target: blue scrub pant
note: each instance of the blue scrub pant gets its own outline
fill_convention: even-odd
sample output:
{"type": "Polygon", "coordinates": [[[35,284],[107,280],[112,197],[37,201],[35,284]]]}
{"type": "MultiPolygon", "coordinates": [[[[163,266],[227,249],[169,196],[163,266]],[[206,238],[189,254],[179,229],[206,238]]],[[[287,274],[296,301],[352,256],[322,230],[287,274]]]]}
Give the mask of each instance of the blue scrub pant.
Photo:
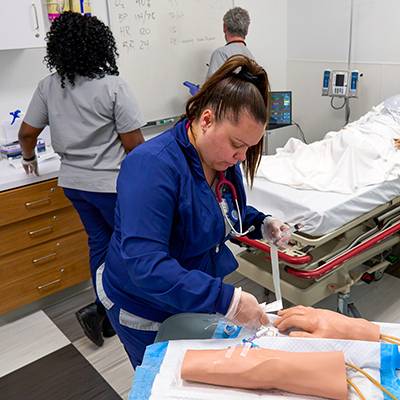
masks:
{"type": "MultiPolygon", "coordinates": [[[[63,188],[65,195],[71,202],[79,215],[88,237],[89,253],[90,267],[93,286],[95,289],[96,270],[104,261],[114,227],[114,213],[117,195],[116,193],[111,193],[91,192],[67,188],[63,188]]],[[[97,298],[96,302],[100,308],[103,308],[97,298]]]]}
{"type": "Polygon", "coordinates": [[[119,322],[119,316],[120,308],[115,305],[109,310],[107,310],[107,315],[111,323],[126,351],[134,369],[142,363],[143,358],[146,346],[154,343],[157,332],[153,331],[146,331],[133,329],[122,325],[119,322]]]}

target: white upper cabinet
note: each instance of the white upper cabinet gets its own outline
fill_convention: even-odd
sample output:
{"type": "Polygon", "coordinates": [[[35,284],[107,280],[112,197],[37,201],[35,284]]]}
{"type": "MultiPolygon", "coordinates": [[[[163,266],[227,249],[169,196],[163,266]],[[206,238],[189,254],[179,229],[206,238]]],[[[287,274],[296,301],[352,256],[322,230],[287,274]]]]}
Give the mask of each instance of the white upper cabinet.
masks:
{"type": "Polygon", "coordinates": [[[6,1],[2,0],[0,3],[0,50],[11,49],[31,48],[36,47],[44,47],[45,43],[44,39],[45,35],[45,27],[42,4],[41,0],[18,0],[6,1]]]}

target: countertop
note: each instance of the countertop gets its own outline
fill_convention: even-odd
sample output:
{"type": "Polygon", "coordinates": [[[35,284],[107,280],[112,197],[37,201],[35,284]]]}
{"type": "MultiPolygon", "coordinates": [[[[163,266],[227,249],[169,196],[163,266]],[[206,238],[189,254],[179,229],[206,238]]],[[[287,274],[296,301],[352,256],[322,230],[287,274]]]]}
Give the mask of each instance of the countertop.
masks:
{"type": "Polygon", "coordinates": [[[9,164],[8,160],[4,159],[0,159],[0,191],[4,191],[47,180],[57,177],[60,165],[59,159],[54,158],[39,162],[39,176],[27,175],[22,167],[16,168],[9,164]]]}
{"type": "MultiPolygon", "coordinates": [[[[40,160],[39,165],[39,176],[26,175],[26,173],[18,161],[18,168],[11,166],[7,160],[0,158],[0,192],[51,179],[57,177],[60,165],[59,160],[54,158],[46,160],[40,160]]],[[[142,128],[142,132],[146,141],[156,136],[161,132],[171,127],[174,124],[165,124],[167,125],[142,128]]],[[[45,135],[40,135],[46,139],[46,143],[50,143],[50,134],[48,131],[45,135]]]]}

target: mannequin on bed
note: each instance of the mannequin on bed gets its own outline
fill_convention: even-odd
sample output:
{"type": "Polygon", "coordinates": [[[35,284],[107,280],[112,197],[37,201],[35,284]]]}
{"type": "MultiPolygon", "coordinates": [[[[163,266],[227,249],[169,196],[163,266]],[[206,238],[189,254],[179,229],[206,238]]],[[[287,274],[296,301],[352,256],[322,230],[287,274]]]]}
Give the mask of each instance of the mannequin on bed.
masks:
{"type": "Polygon", "coordinates": [[[257,176],[264,178],[272,182],[283,184],[294,188],[350,194],[355,193],[361,188],[396,179],[400,176],[400,154],[397,150],[400,143],[400,95],[388,99],[378,105],[359,119],[349,124],[337,131],[328,132],[323,139],[310,144],[306,144],[295,138],[290,138],[284,147],[277,150],[277,154],[263,157],[261,161],[257,176]]]}

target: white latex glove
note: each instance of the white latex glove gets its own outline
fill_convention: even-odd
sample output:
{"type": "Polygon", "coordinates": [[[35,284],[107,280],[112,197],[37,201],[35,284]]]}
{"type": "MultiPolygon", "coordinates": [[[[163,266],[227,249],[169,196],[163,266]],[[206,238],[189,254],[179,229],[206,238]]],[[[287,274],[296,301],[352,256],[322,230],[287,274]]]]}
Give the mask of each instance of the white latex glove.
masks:
{"type": "Polygon", "coordinates": [[[233,323],[233,324],[251,329],[258,329],[260,326],[268,323],[268,319],[266,314],[256,299],[252,294],[242,291],[241,288],[235,288],[235,291],[231,301],[231,304],[225,317],[233,323]]]}
{"type": "Polygon", "coordinates": [[[269,216],[264,219],[263,224],[261,230],[262,230],[263,238],[268,242],[273,244],[279,248],[286,248],[290,239],[291,231],[289,226],[278,219],[269,216]]]}
{"type": "Polygon", "coordinates": [[[35,156],[31,159],[27,160],[24,158],[22,158],[22,164],[25,171],[27,175],[31,175],[30,174],[34,175],[39,176],[38,169],[38,164],[36,155],[33,155],[35,156]]]}

